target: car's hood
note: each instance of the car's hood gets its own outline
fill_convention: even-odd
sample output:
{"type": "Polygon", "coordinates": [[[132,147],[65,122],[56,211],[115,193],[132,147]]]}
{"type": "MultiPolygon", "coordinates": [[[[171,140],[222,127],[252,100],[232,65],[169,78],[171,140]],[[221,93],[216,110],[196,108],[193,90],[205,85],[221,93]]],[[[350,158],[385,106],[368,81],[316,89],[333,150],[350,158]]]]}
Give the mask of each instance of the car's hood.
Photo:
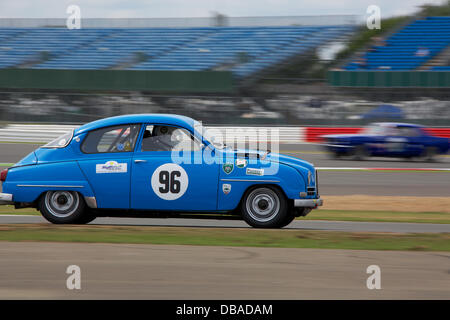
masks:
{"type": "Polygon", "coordinates": [[[235,150],[226,150],[225,153],[226,156],[231,156],[231,153],[235,158],[243,157],[248,158],[255,157],[262,161],[267,161],[276,162],[292,166],[299,166],[307,169],[310,171],[314,172],[314,165],[311,163],[302,159],[290,156],[277,153],[269,152],[260,150],[242,149],[235,150]]]}
{"type": "Polygon", "coordinates": [[[303,167],[313,172],[314,172],[314,165],[311,163],[305,160],[291,156],[281,154],[277,153],[270,153],[266,158],[270,161],[276,161],[283,164],[303,167]]]}

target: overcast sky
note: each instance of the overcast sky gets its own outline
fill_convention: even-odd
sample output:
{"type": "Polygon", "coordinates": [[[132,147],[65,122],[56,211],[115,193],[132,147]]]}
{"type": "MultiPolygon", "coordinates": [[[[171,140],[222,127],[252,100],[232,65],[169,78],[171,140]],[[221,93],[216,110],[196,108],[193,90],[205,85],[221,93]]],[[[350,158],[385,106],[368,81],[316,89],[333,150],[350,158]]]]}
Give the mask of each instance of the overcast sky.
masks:
{"type": "Polygon", "coordinates": [[[229,16],[268,16],[348,14],[365,15],[367,7],[372,4],[378,5],[381,9],[382,17],[407,14],[414,12],[418,6],[426,3],[441,4],[446,0],[75,0],[71,1],[63,0],[0,0],[0,18],[67,18],[66,9],[69,4],[77,4],[81,9],[82,18],[125,18],[178,17],[208,17],[213,12],[219,12],[229,16]]]}

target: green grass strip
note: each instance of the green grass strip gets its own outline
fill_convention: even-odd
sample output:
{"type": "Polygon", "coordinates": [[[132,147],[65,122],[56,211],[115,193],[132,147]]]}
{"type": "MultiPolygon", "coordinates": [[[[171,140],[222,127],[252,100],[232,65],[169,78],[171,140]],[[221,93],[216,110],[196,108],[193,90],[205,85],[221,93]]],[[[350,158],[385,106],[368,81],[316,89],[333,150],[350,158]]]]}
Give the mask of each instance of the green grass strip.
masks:
{"type": "Polygon", "coordinates": [[[297,219],[316,220],[349,221],[370,222],[392,222],[415,223],[427,223],[446,224],[450,224],[450,213],[436,212],[401,212],[379,211],[364,211],[342,210],[331,210],[319,209],[317,210],[313,210],[309,215],[304,218],[299,218],[297,219]]]}
{"type": "Polygon", "coordinates": [[[28,144],[39,145],[43,145],[49,142],[41,141],[16,141],[10,140],[12,141],[0,141],[0,144],[28,144]]]}
{"type": "Polygon", "coordinates": [[[27,208],[19,209],[15,209],[13,205],[3,205],[5,206],[0,206],[0,215],[40,215],[40,212],[33,208],[27,208]]]}
{"type": "Polygon", "coordinates": [[[14,163],[0,163],[0,167],[10,167],[14,165],[14,163]]]}
{"type": "Polygon", "coordinates": [[[66,226],[41,224],[43,225],[0,225],[0,241],[29,241],[62,242],[111,243],[165,244],[174,245],[189,245],[267,247],[292,248],[312,248],[370,250],[397,250],[420,251],[450,251],[450,234],[405,234],[383,233],[343,232],[330,231],[254,229],[242,228],[195,228],[173,227],[133,226],[66,226]]]}

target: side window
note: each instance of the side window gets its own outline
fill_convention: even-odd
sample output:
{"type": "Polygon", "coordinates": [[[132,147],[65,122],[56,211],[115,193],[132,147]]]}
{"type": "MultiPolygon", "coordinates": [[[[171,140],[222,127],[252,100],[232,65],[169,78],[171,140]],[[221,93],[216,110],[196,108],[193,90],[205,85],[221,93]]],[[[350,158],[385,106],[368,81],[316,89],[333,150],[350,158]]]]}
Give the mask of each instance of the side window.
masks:
{"type": "Polygon", "coordinates": [[[197,151],[201,149],[201,145],[191,134],[188,130],[181,128],[171,126],[157,125],[148,125],[145,130],[140,151],[197,151]]]}
{"type": "Polygon", "coordinates": [[[73,131],[70,132],[65,134],[50,142],[42,147],[43,148],[63,148],[67,146],[71,141],[73,136],[73,131]]]}
{"type": "Polygon", "coordinates": [[[82,152],[87,153],[100,153],[123,152],[129,152],[133,151],[141,125],[131,124],[129,125],[123,125],[104,128],[89,132],[81,147],[82,152]]]}
{"type": "Polygon", "coordinates": [[[398,128],[388,126],[390,127],[385,127],[384,130],[383,135],[388,136],[400,136],[401,134],[400,130],[398,130],[398,128]]]}
{"type": "Polygon", "coordinates": [[[401,130],[403,131],[402,135],[404,136],[411,137],[416,137],[420,135],[420,131],[419,133],[418,129],[410,127],[405,127],[401,130]]]}

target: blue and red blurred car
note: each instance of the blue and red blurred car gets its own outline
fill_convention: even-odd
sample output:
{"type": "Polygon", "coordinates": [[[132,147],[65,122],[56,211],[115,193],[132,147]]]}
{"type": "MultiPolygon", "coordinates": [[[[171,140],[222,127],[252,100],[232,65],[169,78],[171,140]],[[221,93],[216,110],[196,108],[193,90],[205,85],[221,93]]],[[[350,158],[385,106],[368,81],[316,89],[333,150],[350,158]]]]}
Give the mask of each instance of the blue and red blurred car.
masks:
{"type": "Polygon", "coordinates": [[[326,149],[335,157],[348,156],[356,160],[362,160],[368,157],[385,157],[412,158],[417,157],[426,160],[431,161],[435,160],[437,155],[446,154],[450,148],[450,140],[447,138],[432,136],[425,131],[423,126],[415,124],[384,122],[372,123],[357,134],[340,134],[326,135],[322,136],[324,143],[326,149]]]}

